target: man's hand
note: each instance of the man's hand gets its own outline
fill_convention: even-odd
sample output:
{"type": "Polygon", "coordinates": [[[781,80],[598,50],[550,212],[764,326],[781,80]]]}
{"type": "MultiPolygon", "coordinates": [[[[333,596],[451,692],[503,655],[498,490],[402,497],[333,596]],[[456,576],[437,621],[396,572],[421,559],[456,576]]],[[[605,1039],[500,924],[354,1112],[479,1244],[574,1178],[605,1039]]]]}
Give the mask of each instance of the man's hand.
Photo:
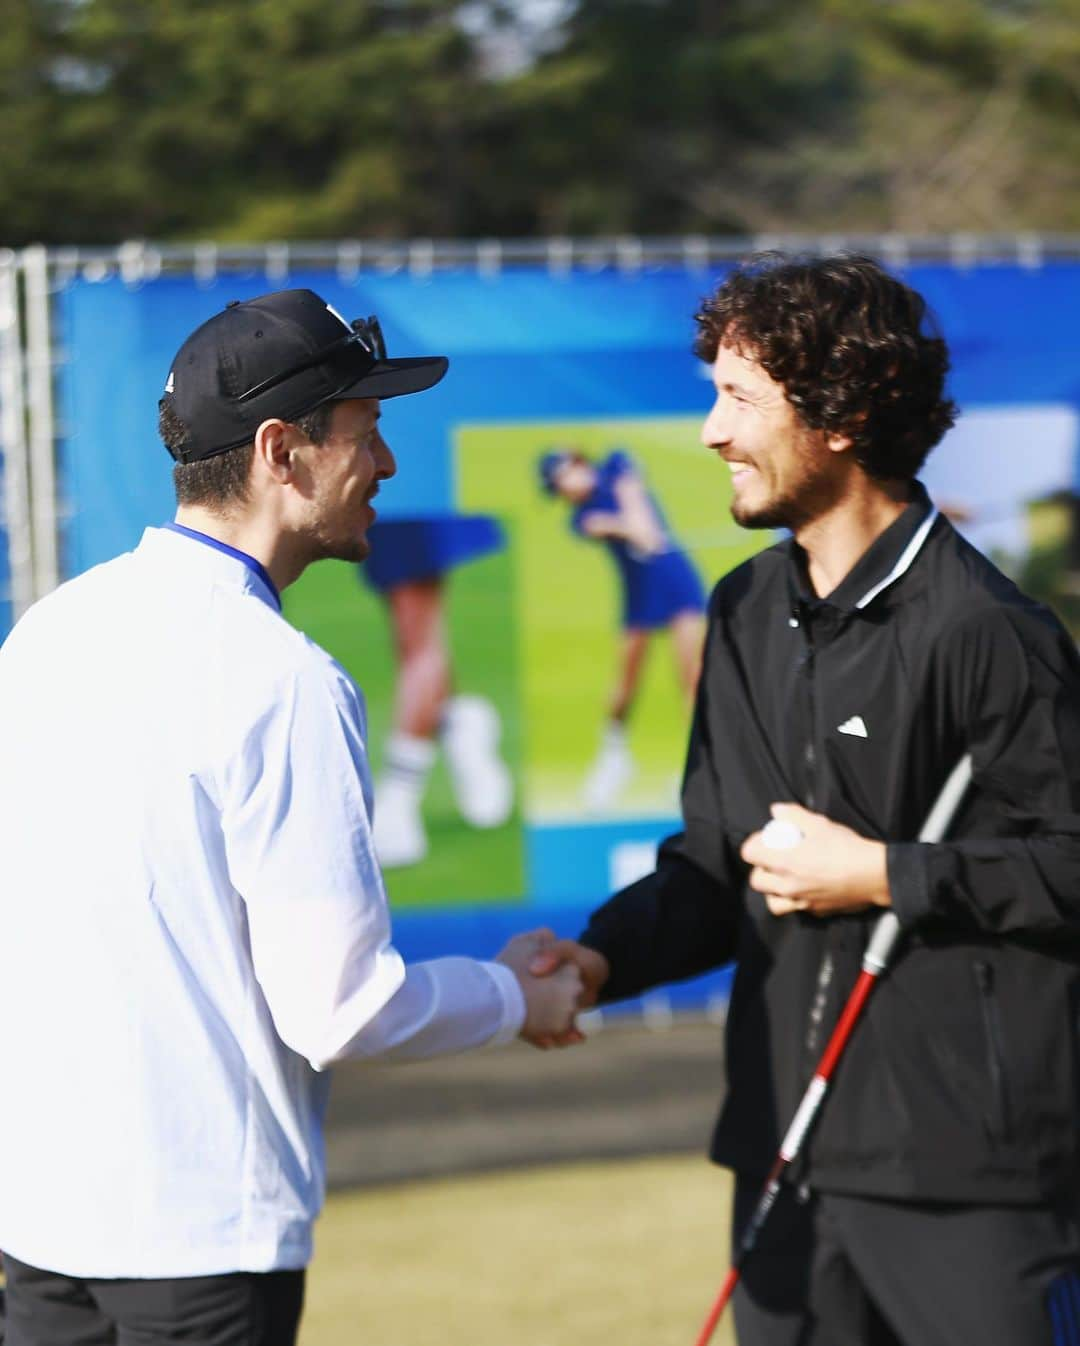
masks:
{"type": "Polygon", "coordinates": [[[542,941],[529,964],[530,972],[538,976],[549,976],[557,969],[568,964],[575,966],[581,975],[583,988],[580,1004],[583,1009],[595,1004],[601,989],[610,976],[610,966],[606,957],[598,952],[569,939],[556,940],[553,936],[551,940],[542,941]]]}
{"type": "Polygon", "coordinates": [[[583,983],[580,971],[570,962],[555,963],[552,968],[553,975],[537,975],[530,970],[530,964],[542,950],[555,947],[557,943],[553,932],[545,928],[514,936],[495,959],[513,971],[522,989],[526,1004],[526,1018],[520,1034],[523,1039],[540,1048],[572,1045],[584,1041],[584,1036],[574,1023],[576,1012],[582,1007],[583,983]]]}
{"type": "Polygon", "coordinates": [[[891,905],[884,844],[864,837],[843,825],[791,803],[772,804],[773,817],[798,827],[804,838],[792,848],[778,849],[764,844],[760,830],[748,836],[741,849],[742,859],[752,866],[749,881],[751,887],[765,896],[770,911],[777,917],[800,911],[819,916],[856,912],[875,905],[886,907],[891,905]]]}

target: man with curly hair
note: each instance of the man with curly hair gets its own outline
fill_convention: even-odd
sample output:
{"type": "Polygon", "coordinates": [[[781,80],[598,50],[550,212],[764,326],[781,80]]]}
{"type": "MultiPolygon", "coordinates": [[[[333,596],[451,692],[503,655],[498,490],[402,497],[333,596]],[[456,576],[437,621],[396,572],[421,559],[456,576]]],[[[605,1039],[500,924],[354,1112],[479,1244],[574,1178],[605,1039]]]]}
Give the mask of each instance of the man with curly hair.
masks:
{"type": "Polygon", "coordinates": [[[788,529],[792,535],[723,577],[715,590],[683,788],[684,831],[662,844],[656,870],[597,909],[579,943],[562,940],[536,957],[534,972],[573,960],[601,1003],[737,961],[727,1025],[728,1094],[715,1130],[711,1157],[736,1172],[734,1235],[738,1238],[856,975],[880,909],[892,907],[905,934],[901,953],[858,1024],[821,1117],[745,1268],[734,1306],[742,1346],[930,1346],[977,1341],[983,1346],[1080,1342],[1080,1246],[1075,1198],[1080,1160],[1080,659],[1061,626],[964,541],[931,502],[915,475],[955,416],[944,390],[949,357],[917,294],[864,257],[809,259],[766,255],[734,271],[702,308],[696,353],[710,365],[716,396],[701,438],[732,471],[734,518],[746,527],[788,529]],[[918,828],[954,764],[970,752],[974,781],[944,842],[917,843],[918,828]],[[770,813],[798,828],[792,849],[766,846],[761,829],[770,813]]]}

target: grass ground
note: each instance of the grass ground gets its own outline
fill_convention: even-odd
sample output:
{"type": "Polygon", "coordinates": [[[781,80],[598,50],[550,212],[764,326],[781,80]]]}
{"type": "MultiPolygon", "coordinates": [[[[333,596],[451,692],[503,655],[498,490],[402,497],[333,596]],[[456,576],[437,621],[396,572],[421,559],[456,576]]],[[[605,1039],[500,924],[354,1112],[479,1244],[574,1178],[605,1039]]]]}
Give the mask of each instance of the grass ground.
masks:
{"type": "MultiPolygon", "coordinates": [[[[571,1342],[635,1346],[686,1346],[694,1340],[727,1267],[728,1176],[695,1155],[517,1171],[333,1194],[319,1225],[300,1346],[354,1346],[361,1341],[387,1346],[458,1346],[564,1346],[571,1342]]],[[[729,1321],[714,1336],[714,1346],[735,1346],[729,1321]]]]}

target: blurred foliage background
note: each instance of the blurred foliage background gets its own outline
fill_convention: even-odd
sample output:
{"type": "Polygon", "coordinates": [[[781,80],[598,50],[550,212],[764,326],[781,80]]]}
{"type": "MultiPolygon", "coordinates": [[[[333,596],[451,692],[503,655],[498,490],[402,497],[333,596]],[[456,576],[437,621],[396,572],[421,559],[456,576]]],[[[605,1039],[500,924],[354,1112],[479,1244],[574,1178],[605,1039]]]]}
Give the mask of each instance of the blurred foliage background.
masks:
{"type": "Polygon", "coordinates": [[[321,0],[6,0],[0,35],[0,242],[114,242],[125,238],[241,240],[616,233],[1080,230],[1080,0],[642,0],[355,0],[332,6],[321,0]]]}

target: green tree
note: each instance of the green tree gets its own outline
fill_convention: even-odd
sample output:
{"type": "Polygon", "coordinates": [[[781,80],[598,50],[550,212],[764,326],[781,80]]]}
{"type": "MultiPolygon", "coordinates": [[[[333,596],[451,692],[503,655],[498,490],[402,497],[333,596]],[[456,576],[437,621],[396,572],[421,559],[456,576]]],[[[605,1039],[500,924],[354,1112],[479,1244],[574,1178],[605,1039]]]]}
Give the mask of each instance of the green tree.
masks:
{"type": "Polygon", "coordinates": [[[852,58],[844,38],[821,8],[781,0],[737,0],[722,6],[699,0],[583,0],[569,26],[566,46],[523,78],[519,92],[526,115],[522,125],[526,164],[545,154],[554,156],[540,190],[545,226],[568,231],[617,230],[665,233],[705,227],[712,232],[744,231],[753,217],[766,215],[770,198],[787,201],[804,152],[817,136],[839,134],[856,98],[852,58]]]}
{"type": "Polygon", "coordinates": [[[483,112],[487,84],[453,5],[426,0],[357,0],[338,6],[307,0],[85,0],[70,4],[18,0],[24,24],[0,37],[4,65],[23,72],[22,86],[0,114],[0,138],[25,129],[24,152],[11,162],[8,193],[22,183],[27,209],[4,227],[7,238],[92,241],[134,236],[311,237],[409,232],[455,234],[469,227],[473,175],[468,158],[469,128],[483,112]]]}
{"type": "Polygon", "coordinates": [[[397,236],[511,236],[559,233],[716,233],[1080,229],[1080,0],[715,0],[562,0],[563,16],[545,31],[529,21],[521,0],[213,0],[9,0],[0,37],[0,193],[2,242],[113,242],[130,237],[249,240],[397,236]]]}
{"type": "Polygon", "coordinates": [[[504,204],[515,204],[508,221],[532,218],[539,227],[560,231],[722,232],[1019,230],[1080,228],[1080,184],[1074,167],[1080,150],[1080,3],[1076,0],[951,0],[947,6],[931,0],[727,0],[579,0],[561,46],[518,80],[506,104],[511,126],[502,136],[504,204]]]}

